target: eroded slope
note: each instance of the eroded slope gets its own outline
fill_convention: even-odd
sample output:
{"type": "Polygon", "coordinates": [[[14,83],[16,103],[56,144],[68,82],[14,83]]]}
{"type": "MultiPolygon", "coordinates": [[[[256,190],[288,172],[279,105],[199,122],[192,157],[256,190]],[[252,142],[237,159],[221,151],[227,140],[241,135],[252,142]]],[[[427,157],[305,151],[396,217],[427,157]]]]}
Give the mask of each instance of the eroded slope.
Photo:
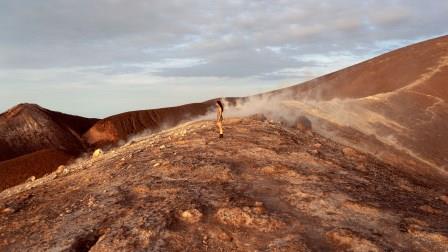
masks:
{"type": "Polygon", "coordinates": [[[356,251],[447,251],[448,237],[448,200],[446,178],[434,181],[400,172],[407,167],[391,166],[373,157],[335,143],[314,133],[305,133],[272,123],[249,119],[226,119],[224,139],[218,139],[214,123],[210,121],[190,123],[156,134],[139,138],[98,158],[77,163],[59,172],[27,184],[7,190],[0,194],[0,251],[42,251],[50,249],[68,251],[192,251],[339,251],[345,249],[356,251]]]}
{"type": "Polygon", "coordinates": [[[98,120],[65,114],[48,110],[34,104],[20,104],[1,114],[0,115],[0,161],[14,158],[26,154],[45,149],[57,149],[73,154],[78,154],[86,149],[85,145],[80,136],[98,120]]]}
{"type": "MultiPolygon", "coordinates": [[[[324,120],[342,127],[351,127],[367,135],[373,135],[385,144],[390,145],[416,159],[434,167],[448,172],[448,105],[448,36],[444,36],[412,45],[379,56],[369,60],[324,76],[302,84],[271,92],[260,96],[247,106],[255,106],[259,100],[270,100],[263,103],[277,104],[270,107],[264,107],[263,110],[271,110],[277,108],[282,104],[306,114],[319,120],[324,120]]],[[[364,142],[356,147],[366,146],[369,142],[364,142]]],[[[324,127],[319,130],[330,135],[324,127]]],[[[344,141],[348,139],[334,139],[344,141]]]]}

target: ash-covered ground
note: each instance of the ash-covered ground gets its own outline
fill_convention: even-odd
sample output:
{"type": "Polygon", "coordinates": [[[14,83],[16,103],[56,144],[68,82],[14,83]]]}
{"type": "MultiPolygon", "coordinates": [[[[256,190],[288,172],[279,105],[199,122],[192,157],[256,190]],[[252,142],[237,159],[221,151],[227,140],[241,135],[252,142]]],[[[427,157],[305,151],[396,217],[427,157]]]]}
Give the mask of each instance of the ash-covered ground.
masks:
{"type": "Polygon", "coordinates": [[[201,121],[184,124],[166,131],[136,138],[125,145],[107,151],[98,157],[85,159],[59,169],[50,175],[4,191],[0,195],[0,251],[448,251],[448,189],[446,177],[435,183],[421,176],[414,176],[408,171],[419,168],[387,164],[372,156],[334,142],[315,133],[302,131],[259,119],[249,118],[232,118],[225,121],[225,137],[220,140],[213,121],[201,121]]]}

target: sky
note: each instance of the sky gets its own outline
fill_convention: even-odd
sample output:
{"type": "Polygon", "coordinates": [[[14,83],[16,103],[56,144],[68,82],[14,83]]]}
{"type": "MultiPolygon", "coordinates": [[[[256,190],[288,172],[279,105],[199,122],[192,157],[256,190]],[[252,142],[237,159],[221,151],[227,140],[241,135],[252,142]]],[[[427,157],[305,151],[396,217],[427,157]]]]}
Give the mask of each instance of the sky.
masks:
{"type": "Polygon", "coordinates": [[[368,59],[383,53],[406,45],[447,34],[448,14],[448,0],[421,1],[411,0],[341,0],[326,1],[304,0],[200,1],[194,0],[0,0],[0,112],[20,103],[35,103],[53,110],[90,117],[104,117],[125,111],[163,107],[202,101],[218,97],[245,96],[297,84],[368,59]]]}

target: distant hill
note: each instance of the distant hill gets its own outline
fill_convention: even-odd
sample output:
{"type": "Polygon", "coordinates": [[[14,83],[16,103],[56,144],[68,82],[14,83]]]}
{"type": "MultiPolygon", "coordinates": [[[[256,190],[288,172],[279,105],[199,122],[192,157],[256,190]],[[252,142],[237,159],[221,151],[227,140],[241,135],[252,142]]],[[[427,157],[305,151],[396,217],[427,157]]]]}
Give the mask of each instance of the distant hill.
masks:
{"type": "Polygon", "coordinates": [[[64,164],[69,160],[74,158],[89,148],[80,136],[98,120],[65,114],[46,109],[34,104],[19,104],[0,115],[0,190],[22,183],[31,176],[38,178],[56,169],[59,165],[64,164]]]}
{"type": "Polygon", "coordinates": [[[86,146],[81,137],[81,135],[91,127],[99,119],[93,119],[70,115],[57,112],[46,109],[34,104],[20,104],[1,114],[0,115],[0,161],[13,158],[40,150],[49,148],[62,150],[62,151],[76,155],[86,150],[86,146]]]}

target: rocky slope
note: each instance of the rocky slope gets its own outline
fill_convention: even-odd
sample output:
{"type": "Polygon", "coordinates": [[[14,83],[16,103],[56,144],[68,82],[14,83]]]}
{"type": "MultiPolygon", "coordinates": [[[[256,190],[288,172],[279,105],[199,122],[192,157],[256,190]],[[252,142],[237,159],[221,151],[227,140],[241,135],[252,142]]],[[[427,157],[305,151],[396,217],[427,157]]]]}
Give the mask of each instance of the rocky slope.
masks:
{"type": "Polygon", "coordinates": [[[407,46],[378,56],[368,60],[312,80],[301,84],[270,92],[276,94],[286,92],[301,97],[305,94],[309,98],[317,100],[325,100],[355,98],[361,98],[384,93],[388,93],[396,91],[406,87],[423,93],[429,95],[437,96],[445,100],[448,100],[448,86],[446,85],[448,49],[448,35],[407,46]]]}
{"type": "MultiPolygon", "coordinates": [[[[283,105],[298,113],[305,114],[311,119],[321,122],[317,124],[319,132],[329,137],[335,135],[328,130],[328,124],[340,126],[340,128],[349,127],[367,136],[374,136],[379,141],[405,153],[415,159],[446,172],[448,171],[448,100],[448,35],[399,49],[305,83],[253,97],[244,106],[255,106],[261,102],[270,106],[265,106],[261,109],[276,114],[282,113],[287,108],[275,109],[283,105]]],[[[358,148],[368,149],[370,142],[362,142],[354,145],[358,148]]],[[[347,138],[333,138],[341,142],[347,142],[347,138]]]]}
{"type": "Polygon", "coordinates": [[[35,104],[19,104],[0,115],[0,191],[4,189],[21,183],[32,176],[38,178],[53,171],[60,165],[65,163],[69,160],[74,158],[88,149],[88,147],[81,137],[97,120],[55,112],[41,107],[35,104]]]}
{"type": "Polygon", "coordinates": [[[78,154],[84,151],[86,147],[80,136],[91,127],[98,119],[93,119],[70,115],[52,111],[33,104],[19,104],[0,115],[0,161],[14,158],[26,154],[45,149],[57,149],[62,150],[68,153],[78,154]]]}
{"type": "Polygon", "coordinates": [[[412,168],[387,164],[372,156],[341,145],[312,132],[303,132],[274,123],[246,118],[234,118],[225,120],[225,138],[219,140],[213,121],[192,122],[155,134],[139,137],[94,159],[80,161],[48,176],[4,191],[0,195],[0,251],[268,251],[448,251],[448,186],[446,177],[433,180],[403,172],[412,168]]]}

